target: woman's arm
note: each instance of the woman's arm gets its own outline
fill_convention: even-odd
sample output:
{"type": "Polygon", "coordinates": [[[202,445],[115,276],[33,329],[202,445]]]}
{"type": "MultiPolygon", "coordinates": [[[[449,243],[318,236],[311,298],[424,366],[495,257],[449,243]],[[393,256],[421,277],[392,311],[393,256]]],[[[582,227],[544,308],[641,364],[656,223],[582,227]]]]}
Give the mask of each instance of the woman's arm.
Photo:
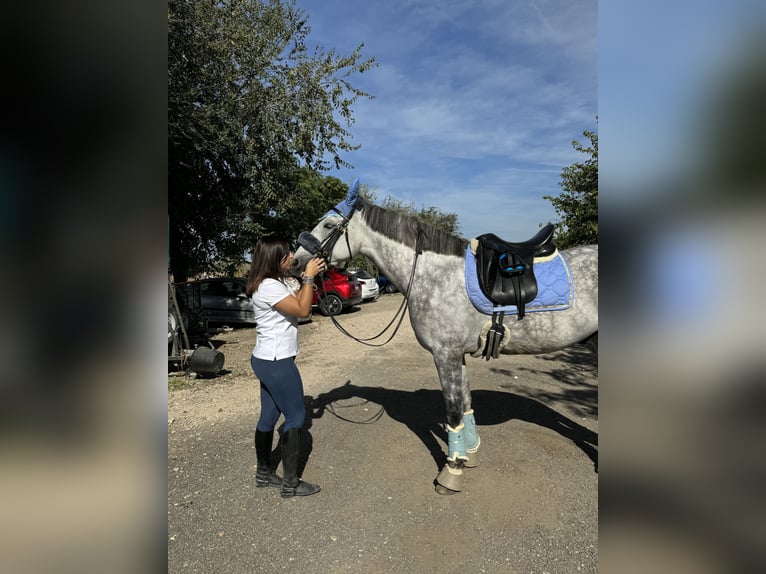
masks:
{"type": "Polygon", "coordinates": [[[314,258],[307,263],[303,276],[304,281],[300,290],[295,297],[288,296],[274,304],[274,308],[285,314],[288,314],[300,318],[304,318],[310,315],[313,296],[313,278],[326,267],[323,259],[319,258],[314,258]]]}

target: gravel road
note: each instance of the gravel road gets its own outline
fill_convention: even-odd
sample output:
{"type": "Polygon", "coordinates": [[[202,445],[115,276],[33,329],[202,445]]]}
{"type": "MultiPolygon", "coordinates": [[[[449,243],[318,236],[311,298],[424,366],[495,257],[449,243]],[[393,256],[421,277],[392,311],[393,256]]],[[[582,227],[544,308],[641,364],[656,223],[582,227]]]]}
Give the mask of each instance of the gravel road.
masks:
{"type": "MultiPolygon", "coordinates": [[[[466,357],[481,442],[479,468],[466,470],[465,491],[451,496],[437,495],[432,483],[445,459],[444,408],[432,356],[417,345],[407,317],[395,338],[383,348],[366,347],[343,336],[326,317],[317,315],[299,330],[301,353],[298,358],[307,397],[308,458],[303,477],[323,487],[316,496],[282,500],[276,489],[256,489],[253,433],[259,410],[258,386],[248,362],[255,335],[254,329],[238,329],[215,338],[226,358],[223,374],[214,378],[192,380],[171,376],[168,406],[168,556],[170,573],[229,574],[285,572],[312,573],[420,573],[565,574],[598,572],[598,359],[590,347],[579,345],[549,355],[505,357],[488,362],[466,357]]],[[[392,318],[403,297],[398,293],[356,307],[337,319],[359,338],[375,335],[392,318]]]]}

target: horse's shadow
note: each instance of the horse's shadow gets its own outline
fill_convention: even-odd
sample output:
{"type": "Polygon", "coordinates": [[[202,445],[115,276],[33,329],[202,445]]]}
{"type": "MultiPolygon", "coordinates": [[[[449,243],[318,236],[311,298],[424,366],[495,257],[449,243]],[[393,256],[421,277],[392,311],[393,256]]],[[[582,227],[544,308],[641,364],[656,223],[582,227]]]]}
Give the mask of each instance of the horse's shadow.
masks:
{"type": "MultiPolygon", "coordinates": [[[[306,426],[310,427],[313,419],[320,419],[326,411],[347,422],[359,424],[373,424],[384,412],[393,419],[407,426],[428,447],[438,470],[447,462],[444,448],[448,439],[444,423],[445,415],[442,391],[423,389],[412,391],[395,390],[379,387],[367,387],[354,385],[350,381],[315,398],[307,397],[306,426]],[[379,405],[381,410],[361,420],[345,413],[342,409],[360,406],[365,401],[379,405]]],[[[471,395],[477,426],[501,424],[515,419],[546,427],[569,439],[591,459],[597,473],[598,467],[598,435],[538,401],[508,392],[481,390],[474,390],[471,395]]]]}

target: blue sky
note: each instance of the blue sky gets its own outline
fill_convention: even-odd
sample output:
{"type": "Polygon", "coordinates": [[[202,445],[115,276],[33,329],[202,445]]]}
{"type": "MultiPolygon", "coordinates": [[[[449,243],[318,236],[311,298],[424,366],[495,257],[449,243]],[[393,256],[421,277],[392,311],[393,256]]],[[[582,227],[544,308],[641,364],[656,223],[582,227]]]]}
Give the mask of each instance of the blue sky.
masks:
{"type": "Polygon", "coordinates": [[[350,3],[344,0],[297,0],[297,6],[305,11],[312,29],[308,43],[347,55],[364,42],[363,56],[376,58],[380,66],[351,79],[353,85],[374,95],[374,100],[358,100],[354,107],[353,142],[362,148],[343,157],[355,168],[327,172],[349,184],[356,177],[373,189],[379,201],[389,195],[418,207],[433,206],[446,213],[457,213],[464,238],[490,231],[510,240],[522,240],[537,232],[539,224],[558,218],[550,202],[541,196],[560,194],[561,168],[587,157],[571,148],[573,138],[587,143],[583,130],[597,130],[597,2],[593,0],[530,0],[434,1],[428,0],[350,3]]]}

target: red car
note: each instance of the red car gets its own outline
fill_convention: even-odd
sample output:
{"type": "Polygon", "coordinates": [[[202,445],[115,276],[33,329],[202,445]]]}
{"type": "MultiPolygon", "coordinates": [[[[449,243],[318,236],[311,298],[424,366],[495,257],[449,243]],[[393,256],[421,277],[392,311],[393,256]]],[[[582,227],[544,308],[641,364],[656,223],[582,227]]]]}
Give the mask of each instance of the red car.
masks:
{"type": "Polygon", "coordinates": [[[343,269],[330,268],[326,270],[324,274],[316,277],[312,305],[317,306],[322,314],[328,316],[338,315],[344,309],[359,304],[362,300],[362,288],[357,278],[343,269]]]}

